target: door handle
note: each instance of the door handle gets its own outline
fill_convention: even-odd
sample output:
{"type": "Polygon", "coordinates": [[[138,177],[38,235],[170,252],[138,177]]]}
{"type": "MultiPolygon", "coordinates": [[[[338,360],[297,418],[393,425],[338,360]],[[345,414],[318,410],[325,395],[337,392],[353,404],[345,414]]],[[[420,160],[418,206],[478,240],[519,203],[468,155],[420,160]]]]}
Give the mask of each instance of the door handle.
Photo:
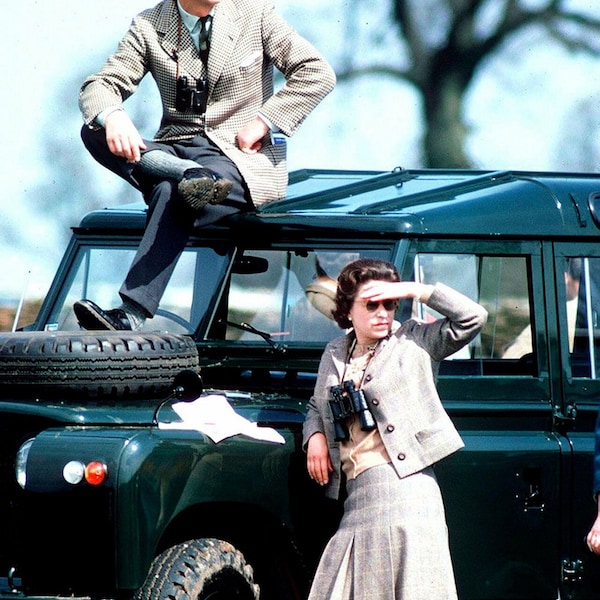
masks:
{"type": "Polygon", "coordinates": [[[524,511],[543,511],[545,507],[545,501],[541,486],[541,470],[538,468],[525,468],[523,475],[524,482],[527,486],[527,490],[525,494],[524,505],[524,511]]]}

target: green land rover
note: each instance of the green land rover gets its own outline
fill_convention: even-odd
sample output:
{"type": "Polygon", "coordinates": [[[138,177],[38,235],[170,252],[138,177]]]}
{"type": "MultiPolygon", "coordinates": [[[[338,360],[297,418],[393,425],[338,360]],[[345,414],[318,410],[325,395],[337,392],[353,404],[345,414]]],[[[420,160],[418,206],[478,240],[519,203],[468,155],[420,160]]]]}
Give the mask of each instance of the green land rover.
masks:
{"type": "MultiPolygon", "coordinates": [[[[466,447],[435,467],[446,505],[452,553],[460,599],[600,599],[600,563],[583,541],[597,513],[592,491],[595,422],[600,394],[600,176],[577,174],[399,169],[389,172],[298,171],[291,174],[288,197],[197,232],[182,255],[156,317],[140,332],[81,332],[72,313],[72,302],[84,297],[111,307],[146,223],[142,204],[90,212],[73,231],[72,239],[37,319],[27,330],[0,335],[0,600],[55,598],[206,600],[210,598],[280,600],[304,598],[321,549],[336,525],[341,510],[307,477],[300,429],[324,344],[341,333],[330,317],[332,284],[344,264],[359,257],[379,257],[395,262],[404,279],[446,283],[481,303],[490,314],[485,328],[471,344],[439,365],[438,387],[445,406],[463,437],[466,447]]],[[[436,318],[426,306],[404,302],[396,317],[436,318]]]]}

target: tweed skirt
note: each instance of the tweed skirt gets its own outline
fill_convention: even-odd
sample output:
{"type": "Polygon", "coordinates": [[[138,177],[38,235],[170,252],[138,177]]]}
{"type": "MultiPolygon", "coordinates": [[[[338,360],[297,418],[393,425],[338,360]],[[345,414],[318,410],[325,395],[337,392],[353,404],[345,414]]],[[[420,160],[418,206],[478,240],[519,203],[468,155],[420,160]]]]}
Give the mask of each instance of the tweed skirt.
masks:
{"type": "Polygon", "coordinates": [[[392,466],[388,464],[371,468],[347,483],[348,496],[344,505],[344,515],[338,529],[324,550],[311,589],[309,600],[454,600],[457,595],[449,548],[446,522],[441,494],[433,470],[429,468],[405,478],[399,478],[392,466]]]}

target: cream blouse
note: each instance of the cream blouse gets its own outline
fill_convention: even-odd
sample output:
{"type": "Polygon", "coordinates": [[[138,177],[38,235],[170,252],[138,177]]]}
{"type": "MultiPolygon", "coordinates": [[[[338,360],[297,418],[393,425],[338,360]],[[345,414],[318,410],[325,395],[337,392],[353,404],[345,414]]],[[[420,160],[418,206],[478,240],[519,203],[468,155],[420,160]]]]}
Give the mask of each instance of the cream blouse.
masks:
{"type": "MultiPolygon", "coordinates": [[[[353,415],[346,423],[349,433],[349,440],[340,442],[340,450],[342,469],[348,480],[354,479],[361,473],[372,467],[391,462],[378,430],[362,431],[360,427],[360,422],[357,416],[353,415]]],[[[367,349],[365,353],[350,359],[346,367],[344,375],[344,381],[353,380],[356,386],[363,380],[364,372],[376,349],[377,348],[367,349]]]]}

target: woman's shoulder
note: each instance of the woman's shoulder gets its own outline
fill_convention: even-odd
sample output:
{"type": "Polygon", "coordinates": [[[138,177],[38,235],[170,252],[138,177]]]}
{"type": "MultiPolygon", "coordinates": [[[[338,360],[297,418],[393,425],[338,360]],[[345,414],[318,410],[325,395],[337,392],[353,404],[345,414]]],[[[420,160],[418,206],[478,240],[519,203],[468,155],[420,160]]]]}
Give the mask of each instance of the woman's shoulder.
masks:
{"type": "Polygon", "coordinates": [[[325,351],[332,351],[347,350],[349,347],[353,336],[353,332],[347,332],[329,341],[325,347],[325,351]]]}

